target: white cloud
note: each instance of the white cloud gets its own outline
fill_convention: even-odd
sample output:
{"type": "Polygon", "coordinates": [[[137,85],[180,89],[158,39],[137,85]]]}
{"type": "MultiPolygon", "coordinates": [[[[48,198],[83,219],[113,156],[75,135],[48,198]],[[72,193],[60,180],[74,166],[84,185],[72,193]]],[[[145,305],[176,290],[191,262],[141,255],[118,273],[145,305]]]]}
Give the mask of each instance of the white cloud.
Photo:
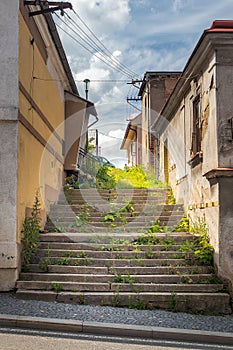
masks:
{"type": "Polygon", "coordinates": [[[176,12],[181,10],[185,8],[186,4],[186,0],[174,0],[173,3],[172,7],[173,11],[175,11],[176,12]]]}
{"type": "Polygon", "coordinates": [[[118,167],[122,167],[122,169],[127,162],[126,156],[126,152],[124,151],[120,151],[120,146],[121,146],[125,131],[125,129],[121,129],[119,128],[114,130],[110,130],[107,134],[99,133],[99,141],[100,151],[101,155],[105,157],[114,164],[118,167]]]}
{"type": "Polygon", "coordinates": [[[125,134],[125,130],[119,129],[115,129],[117,130],[113,130],[109,132],[109,136],[117,139],[123,140],[124,134],[125,134]]]}
{"type": "MultiPolygon", "coordinates": [[[[214,19],[227,19],[233,10],[233,0],[207,0],[203,1],[193,0],[166,0],[160,1],[146,0],[71,0],[75,10],[100,40],[112,53],[112,59],[114,56],[130,69],[143,76],[145,71],[155,70],[182,70],[204,29],[208,28],[214,19]]],[[[117,156],[117,151],[120,147],[120,143],[114,143],[110,133],[115,130],[125,131],[127,116],[134,114],[128,112],[126,98],[130,86],[125,83],[115,83],[115,79],[127,79],[123,74],[112,69],[92,54],[87,51],[65,34],[61,33],[62,38],[75,79],[79,80],[78,87],[81,96],[85,97],[83,79],[88,78],[92,80],[111,80],[107,82],[91,82],[90,86],[89,97],[95,104],[100,120],[96,127],[108,137],[105,141],[105,155],[117,156]]],[[[70,16],[80,25],[82,24],[75,15],[69,12],[70,16]]],[[[119,68],[119,64],[115,62],[115,68],[119,68]]]]}
{"type": "Polygon", "coordinates": [[[107,36],[116,30],[123,30],[130,20],[130,9],[128,0],[87,0],[73,0],[73,4],[76,11],[85,21],[91,19],[91,23],[90,27],[98,34],[102,36],[107,36]]]}

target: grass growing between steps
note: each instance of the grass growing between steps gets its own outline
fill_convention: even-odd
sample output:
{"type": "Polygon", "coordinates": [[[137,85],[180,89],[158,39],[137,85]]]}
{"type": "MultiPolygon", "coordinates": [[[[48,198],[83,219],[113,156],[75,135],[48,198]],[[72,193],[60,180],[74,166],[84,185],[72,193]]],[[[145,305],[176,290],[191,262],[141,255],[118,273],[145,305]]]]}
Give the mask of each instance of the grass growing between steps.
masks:
{"type": "MultiPolygon", "coordinates": [[[[209,242],[208,230],[205,222],[203,219],[199,219],[194,223],[190,226],[189,220],[185,215],[179,224],[174,227],[173,232],[189,232],[193,234],[193,241],[188,240],[184,241],[179,249],[180,251],[184,252],[184,257],[189,255],[194,257],[194,263],[198,262],[200,265],[209,266],[213,266],[213,256],[214,250],[213,246],[209,242]]],[[[155,233],[159,233],[166,232],[166,227],[161,226],[158,220],[148,231],[137,238],[133,243],[139,245],[165,245],[165,250],[169,250],[170,247],[175,244],[175,240],[167,234],[166,236],[162,238],[157,236],[155,233]]]]}

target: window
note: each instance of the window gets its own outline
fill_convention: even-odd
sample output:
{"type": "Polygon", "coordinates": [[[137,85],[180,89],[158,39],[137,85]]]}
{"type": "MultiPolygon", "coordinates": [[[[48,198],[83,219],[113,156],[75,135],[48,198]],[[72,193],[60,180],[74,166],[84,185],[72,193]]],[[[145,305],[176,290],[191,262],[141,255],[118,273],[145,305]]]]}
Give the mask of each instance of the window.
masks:
{"type": "Polygon", "coordinates": [[[191,153],[190,151],[191,158],[191,162],[193,166],[197,165],[201,160],[202,162],[201,140],[202,131],[201,128],[201,110],[200,97],[199,97],[194,100],[193,105],[193,125],[192,140],[191,153]],[[192,161],[195,160],[195,162],[192,161]]]}

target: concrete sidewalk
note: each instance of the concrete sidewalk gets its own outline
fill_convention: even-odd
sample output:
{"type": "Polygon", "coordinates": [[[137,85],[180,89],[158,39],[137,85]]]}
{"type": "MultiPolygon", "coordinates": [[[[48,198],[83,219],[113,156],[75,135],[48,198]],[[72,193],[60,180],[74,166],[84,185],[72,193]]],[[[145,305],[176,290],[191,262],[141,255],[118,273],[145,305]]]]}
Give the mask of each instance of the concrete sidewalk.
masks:
{"type": "Polygon", "coordinates": [[[53,331],[69,333],[78,333],[98,335],[113,336],[128,337],[148,339],[172,341],[189,342],[196,343],[233,346],[233,333],[215,332],[200,331],[187,329],[168,328],[160,327],[152,327],[133,325],[96,322],[88,322],[84,321],[58,319],[35,317],[8,315],[0,314],[0,326],[5,327],[40,330],[47,331],[53,331]]]}

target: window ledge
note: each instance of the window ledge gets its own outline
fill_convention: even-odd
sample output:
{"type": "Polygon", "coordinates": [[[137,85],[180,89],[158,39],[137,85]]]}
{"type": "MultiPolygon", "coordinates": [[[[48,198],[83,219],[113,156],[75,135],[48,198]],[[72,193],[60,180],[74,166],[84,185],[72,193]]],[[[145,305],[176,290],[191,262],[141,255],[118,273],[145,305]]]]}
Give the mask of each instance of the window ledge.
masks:
{"type": "Polygon", "coordinates": [[[192,157],[188,162],[188,163],[191,167],[192,168],[193,168],[199,164],[203,162],[203,153],[204,152],[200,151],[198,152],[193,156],[192,157]]]}

